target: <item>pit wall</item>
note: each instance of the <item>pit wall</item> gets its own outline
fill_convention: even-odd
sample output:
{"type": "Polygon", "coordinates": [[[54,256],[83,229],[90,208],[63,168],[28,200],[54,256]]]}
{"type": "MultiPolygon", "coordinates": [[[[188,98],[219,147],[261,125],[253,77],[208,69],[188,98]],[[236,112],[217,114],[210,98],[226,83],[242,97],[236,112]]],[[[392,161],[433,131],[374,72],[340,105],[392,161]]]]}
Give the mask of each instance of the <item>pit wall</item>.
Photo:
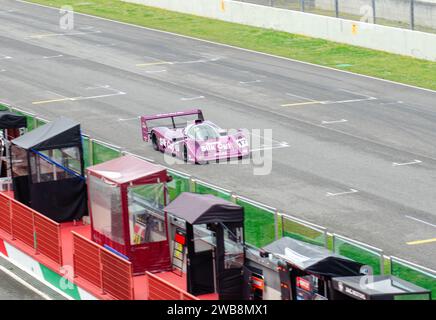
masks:
{"type": "Polygon", "coordinates": [[[224,0],[123,0],[121,1],[156,7],[173,11],[247,25],[292,33],[373,49],[432,61],[436,61],[436,34],[427,33],[416,31],[336,18],[265,6],[237,1],[224,0]]]}

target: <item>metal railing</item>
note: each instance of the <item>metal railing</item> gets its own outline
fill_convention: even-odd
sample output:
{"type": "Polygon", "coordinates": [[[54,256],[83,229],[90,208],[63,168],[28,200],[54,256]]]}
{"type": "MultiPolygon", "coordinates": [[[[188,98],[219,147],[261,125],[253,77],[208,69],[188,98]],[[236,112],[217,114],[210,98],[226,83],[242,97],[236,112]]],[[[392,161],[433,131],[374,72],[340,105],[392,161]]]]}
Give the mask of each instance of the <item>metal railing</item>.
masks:
{"type": "Polygon", "coordinates": [[[373,274],[379,274],[383,275],[385,271],[384,268],[384,257],[383,250],[367,244],[336,234],[333,234],[333,245],[332,243],[333,252],[349,258],[353,260],[357,261],[369,266],[373,268],[373,274]]]}
{"type": "Polygon", "coordinates": [[[12,241],[18,241],[33,249],[34,254],[41,254],[49,259],[59,267],[63,265],[61,234],[60,224],[44,216],[38,212],[26,206],[14,199],[9,195],[0,193],[0,230],[7,233],[12,241]]]}
{"type": "Polygon", "coordinates": [[[280,214],[281,220],[281,228],[282,236],[287,236],[295,239],[314,244],[319,246],[323,246],[328,249],[329,247],[328,240],[327,229],[323,227],[303,220],[286,214],[280,214]]]}

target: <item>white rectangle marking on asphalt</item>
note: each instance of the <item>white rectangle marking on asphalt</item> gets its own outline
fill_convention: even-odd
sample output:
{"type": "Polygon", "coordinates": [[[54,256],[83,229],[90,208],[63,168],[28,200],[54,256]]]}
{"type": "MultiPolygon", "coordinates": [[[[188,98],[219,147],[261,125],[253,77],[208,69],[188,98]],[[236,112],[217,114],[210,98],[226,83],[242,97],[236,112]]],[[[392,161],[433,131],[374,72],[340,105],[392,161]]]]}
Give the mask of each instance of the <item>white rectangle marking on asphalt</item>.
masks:
{"type": "Polygon", "coordinates": [[[26,39],[40,39],[48,37],[54,37],[69,36],[73,36],[84,35],[101,33],[103,31],[92,31],[88,32],[83,32],[65,33],[52,33],[46,34],[34,35],[26,37],[26,39]]]}
{"type": "Polygon", "coordinates": [[[44,56],[43,59],[50,59],[62,57],[64,56],[61,54],[57,55],[49,56],[44,56]]]}
{"type": "Polygon", "coordinates": [[[419,219],[411,216],[406,215],[405,217],[409,219],[414,220],[421,223],[431,226],[435,228],[436,228],[436,224],[433,224],[429,222],[422,220],[419,219]]]}
{"type": "Polygon", "coordinates": [[[128,118],[119,118],[118,121],[130,121],[140,119],[140,116],[136,116],[138,117],[128,118]]]}
{"type": "Polygon", "coordinates": [[[357,191],[359,190],[351,189],[350,190],[350,191],[343,192],[337,193],[333,193],[327,192],[326,195],[327,197],[336,196],[350,194],[359,192],[357,191]]]}
{"type": "Polygon", "coordinates": [[[179,99],[182,101],[191,101],[196,100],[203,99],[206,97],[202,96],[199,96],[195,97],[189,97],[179,99]]]}
{"type": "Polygon", "coordinates": [[[158,73],[162,73],[168,71],[165,69],[161,70],[149,71],[145,71],[146,73],[151,74],[158,73]]]}
{"type": "Polygon", "coordinates": [[[416,160],[410,162],[402,163],[393,162],[392,165],[393,166],[401,166],[410,165],[422,163],[422,161],[418,160],[414,159],[416,160]]]}
{"type": "Polygon", "coordinates": [[[251,81],[239,81],[240,84],[250,84],[263,82],[260,80],[253,80],[251,81]]]}
{"type": "Polygon", "coordinates": [[[329,121],[322,121],[322,124],[330,124],[341,123],[346,122],[349,120],[343,119],[339,120],[329,121]]]}

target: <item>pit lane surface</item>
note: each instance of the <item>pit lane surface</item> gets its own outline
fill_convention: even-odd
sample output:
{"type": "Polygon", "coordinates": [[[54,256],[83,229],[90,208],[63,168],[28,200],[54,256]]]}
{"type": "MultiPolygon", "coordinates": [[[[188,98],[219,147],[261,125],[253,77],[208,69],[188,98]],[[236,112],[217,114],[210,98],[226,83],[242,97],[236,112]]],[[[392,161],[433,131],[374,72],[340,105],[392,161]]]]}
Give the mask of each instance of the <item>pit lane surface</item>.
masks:
{"type": "Polygon", "coordinates": [[[16,266],[4,257],[0,255],[0,300],[66,300],[65,296],[55,291],[32,276],[16,266]]]}
{"type": "Polygon", "coordinates": [[[42,297],[33,291],[27,288],[23,285],[18,282],[7,274],[0,270],[0,300],[44,300],[42,297]]]}
{"type": "Polygon", "coordinates": [[[81,121],[84,131],[97,138],[122,146],[127,150],[148,157],[165,164],[163,157],[141,140],[138,115],[202,108],[207,118],[226,128],[273,129],[273,139],[264,139],[260,150],[272,150],[272,172],[267,175],[253,175],[255,165],[173,165],[175,169],[186,172],[299,217],[327,227],[332,231],[384,249],[386,254],[392,254],[436,269],[436,241],[414,242],[434,239],[436,235],[436,130],[435,92],[400,85],[206,42],[76,14],[74,30],[66,31],[59,28],[60,11],[11,0],[0,0],[0,99],[49,119],[62,115],[81,121]]]}

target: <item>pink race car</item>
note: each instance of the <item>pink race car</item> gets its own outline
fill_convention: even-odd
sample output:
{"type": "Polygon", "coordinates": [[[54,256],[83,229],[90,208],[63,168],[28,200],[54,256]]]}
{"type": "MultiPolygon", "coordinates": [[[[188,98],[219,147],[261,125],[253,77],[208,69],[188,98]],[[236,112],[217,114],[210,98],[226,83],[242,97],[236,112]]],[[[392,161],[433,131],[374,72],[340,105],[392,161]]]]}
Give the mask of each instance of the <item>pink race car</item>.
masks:
{"type": "Polygon", "coordinates": [[[197,164],[201,164],[222,159],[242,158],[250,155],[250,150],[248,140],[242,129],[237,130],[233,133],[230,133],[210,121],[205,121],[201,110],[197,109],[187,111],[162,114],[141,117],[141,123],[143,140],[147,142],[151,140],[154,149],[182,159],[186,162],[192,162],[197,164]],[[152,120],[171,119],[171,125],[151,127],[149,124],[152,120]],[[176,124],[176,119],[184,118],[195,115],[196,120],[186,121],[181,124],[176,124]]]}

